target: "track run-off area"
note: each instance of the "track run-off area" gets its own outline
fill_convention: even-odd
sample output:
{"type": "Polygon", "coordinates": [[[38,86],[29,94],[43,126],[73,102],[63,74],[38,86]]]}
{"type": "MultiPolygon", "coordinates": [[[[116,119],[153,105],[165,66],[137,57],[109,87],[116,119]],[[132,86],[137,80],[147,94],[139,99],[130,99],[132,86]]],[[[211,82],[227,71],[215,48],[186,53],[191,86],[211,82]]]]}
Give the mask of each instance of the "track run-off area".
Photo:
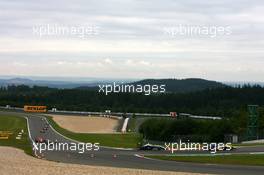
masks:
{"type": "MultiPolygon", "coordinates": [[[[181,172],[189,172],[198,173],[215,174],[246,175],[250,174],[259,175],[264,173],[264,167],[260,166],[228,165],[197,163],[192,163],[172,161],[160,160],[145,158],[149,155],[165,155],[170,154],[166,151],[140,151],[136,149],[132,149],[112,148],[100,146],[99,151],[87,151],[83,153],[79,153],[75,151],[47,151],[40,153],[36,150],[33,152],[36,157],[52,161],[66,163],[90,165],[114,167],[127,168],[168,171],[181,172]]],[[[45,127],[48,123],[49,128],[46,132],[41,134],[44,138],[54,142],[69,143],[78,142],[64,136],[55,130],[48,122],[48,121],[44,115],[19,112],[0,111],[0,117],[9,115],[22,117],[26,118],[29,136],[33,149],[35,142],[35,138],[39,137],[41,128],[45,127]]],[[[264,154],[264,146],[253,146],[249,147],[240,147],[222,155],[243,154],[264,154]]],[[[190,156],[201,154],[201,152],[180,152],[176,154],[187,156],[185,155],[192,155],[190,156]]],[[[208,154],[208,152],[204,152],[203,154],[208,154]]]]}

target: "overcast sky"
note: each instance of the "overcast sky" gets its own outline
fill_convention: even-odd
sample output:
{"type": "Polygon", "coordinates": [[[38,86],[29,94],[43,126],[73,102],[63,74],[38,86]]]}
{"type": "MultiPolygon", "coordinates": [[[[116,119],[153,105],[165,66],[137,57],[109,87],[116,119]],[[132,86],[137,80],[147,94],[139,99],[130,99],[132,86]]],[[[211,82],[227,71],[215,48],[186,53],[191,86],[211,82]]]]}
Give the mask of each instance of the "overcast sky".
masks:
{"type": "Polygon", "coordinates": [[[264,0],[258,0],[147,0],[42,0],[38,1],[32,0],[0,0],[0,75],[51,76],[130,78],[183,78],[196,77],[222,81],[264,81],[264,0]],[[210,33],[188,33],[183,31],[191,28],[195,27],[201,30],[222,29],[215,36],[210,33]],[[51,33],[56,29],[67,29],[69,33],[51,33]],[[50,31],[40,35],[40,30],[50,31]],[[83,29],[87,31],[83,36],[83,29]]]}

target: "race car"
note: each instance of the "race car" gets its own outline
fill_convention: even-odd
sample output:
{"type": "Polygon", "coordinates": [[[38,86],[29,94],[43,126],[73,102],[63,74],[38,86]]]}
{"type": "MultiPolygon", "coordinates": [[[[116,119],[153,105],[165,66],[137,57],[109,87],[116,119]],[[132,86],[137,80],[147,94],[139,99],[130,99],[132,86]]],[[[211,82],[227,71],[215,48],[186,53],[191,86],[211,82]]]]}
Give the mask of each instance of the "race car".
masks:
{"type": "Polygon", "coordinates": [[[46,143],[47,144],[48,143],[47,140],[42,137],[36,137],[35,140],[36,143],[46,143]]]}
{"type": "Polygon", "coordinates": [[[48,127],[46,126],[42,129],[47,131],[48,129],[48,127]]]}
{"type": "Polygon", "coordinates": [[[235,147],[231,145],[229,146],[223,145],[225,146],[221,147],[221,149],[218,147],[214,145],[212,145],[209,149],[209,151],[216,151],[214,150],[219,151],[231,151],[237,149],[235,147]]]}
{"type": "Polygon", "coordinates": [[[147,144],[142,146],[138,149],[140,150],[144,150],[147,151],[152,150],[156,150],[160,151],[161,150],[165,150],[165,148],[161,146],[157,145],[155,145],[147,144]]]}

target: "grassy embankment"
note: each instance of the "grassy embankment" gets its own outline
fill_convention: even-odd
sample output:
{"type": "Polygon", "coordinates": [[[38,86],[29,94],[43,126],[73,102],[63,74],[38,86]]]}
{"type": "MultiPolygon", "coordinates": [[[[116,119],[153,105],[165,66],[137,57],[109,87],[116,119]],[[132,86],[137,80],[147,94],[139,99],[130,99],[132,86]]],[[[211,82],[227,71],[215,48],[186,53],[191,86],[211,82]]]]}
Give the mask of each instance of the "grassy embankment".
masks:
{"type": "Polygon", "coordinates": [[[256,155],[240,154],[238,155],[222,155],[202,156],[147,156],[147,157],[156,159],[173,161],[184,162],[204,163],[215,164],[221,164],[240,165],[264,166],[264,155],[256,155]]]}
{"type": "Polygon", "coordinates": [[[135,131],[136,129],[136,118],[132,117],[134,118],[130,118],[128,123],[127,130],[129,132],[137,132],[135,131]]]}
{"type": "Polygon", "coordinates": [[[242,144],[233,144],[233,146],[238,147],[245,147],[258,146],[264,146],[264,143],[242,143],[244,144],[240,143],[242,144]]]}
{"type": "Polygon", "coordinates": [[[29,140],[27,127],[27,123],[25,118],[14,116],[5,116],[1,115],[0,118],[0,131],[7,131],[12,133],[12,135],[10,135],[8,139],[0,139],[0,146],[9,146],[21,149],[25,151],[25,153],[29,154],[30,156],[32,153],[32,148],[29,140]],[[16,138],[18,134],[22,129],[24,130],[24,134],[22,135],[21,140],[17,140],[16,138]]]}
{"type": "Polygon", "coordinates": [[[101,146],[105,146],[123,148],[135,148],[139,146],[137,145],[141,142],[142,138],[139,134],[135,133],[119,134],[97,134],[91,133],[93,134],[85,133],[75,133],[61,127],[53,120],[51,116],[47,116],[47,118],[49,122],[53,127],[54,129],[63,135],[67,137],[81,142],[100,143],[101,146]]]}

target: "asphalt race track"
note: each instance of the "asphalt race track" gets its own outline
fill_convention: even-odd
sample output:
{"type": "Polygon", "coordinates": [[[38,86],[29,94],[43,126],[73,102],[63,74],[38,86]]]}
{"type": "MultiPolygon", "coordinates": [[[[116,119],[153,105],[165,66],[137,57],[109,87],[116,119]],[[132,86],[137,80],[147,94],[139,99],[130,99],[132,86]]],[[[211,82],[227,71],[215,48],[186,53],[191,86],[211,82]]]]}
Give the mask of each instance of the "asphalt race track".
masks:
{"type": "MultiPolygon", "coordinates": [[[[140,156],[144,156],[144,154],[167,154],[167,152],[161,151],[155,152],[132,150],[122,150],[100,147],[100,151],[92,151],[86,152],[82,154],[74,151],[47,151],[39,155],[48,160],[59,162],[79,164],[83,164],[101,166],[119,167],[126,168],[133,168],[153,170],[171,171],[188,172],[213,174],[238,175],[247,175],[251,174],[258,175],[263,175],[264,167],[256,166],[221,165],[205,164],[176,162],[172,161],[167,161],[147,159],[140,156]]],[[[66,143],[74,142],[66,138],[61,135],[54,130],[50,127],[45,133],[40,133],[40,131],[45,125],[46,121],[44,117],[40,115],[35,115],[23,113],[11,112],[0,112],[0,114],[10,114],[25,117],[29,118],[28,119],[30,133],[32,140],[39,136],[43,137],[52,141],[56,141],[66,143]]],[[[264,146],[258,146],[252,147],[239,148],[229,153],[243,153],[264,152],[264,146]]]]}

